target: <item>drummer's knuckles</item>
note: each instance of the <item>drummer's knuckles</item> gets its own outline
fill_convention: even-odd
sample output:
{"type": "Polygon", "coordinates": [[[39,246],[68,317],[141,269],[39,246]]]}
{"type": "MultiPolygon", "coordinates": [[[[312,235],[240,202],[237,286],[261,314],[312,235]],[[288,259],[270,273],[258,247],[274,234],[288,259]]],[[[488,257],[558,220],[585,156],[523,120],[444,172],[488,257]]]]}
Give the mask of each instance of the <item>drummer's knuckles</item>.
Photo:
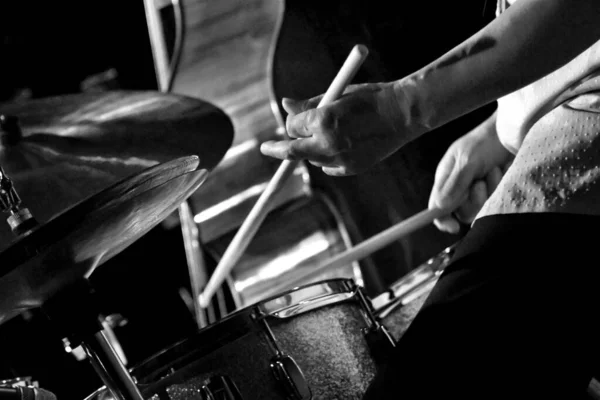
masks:
{"type": "Polygon", "coordinates": [[[306,131],[312,135],[319,134],[327,135],[336,130],[339,124],[337,115],[334,109],[328,106],[318,108],[309,110],[298,116],[303,119],[302,123],[306,131]]]}
{"type": "Polygon", "coordinates": [[[324,110],[316,121],[314,131],[317,132],[317,136],[322,153],[330,156],[334,156],[343,164],[353,168],[355,160],[352,155],[352,151],[355,146],[354,140],[347,135],[348,131],[341,129],[340,119],[334,111],[324,110]]]}
{"type": "Polygon", "coordinates": [[[298,114],[293,115],[289,115],[286,119],[286,130],[289,137],[294,138],[305,137],[309,137],[313,135],[315,127],[319,126],[314,124],[314,111],[309,111],[298,114]]]}
{"type": "Polygon", "coordinates": [[[301,106],[302,111],[308,111],[308,110],[317,108],[323,97],[323,95],[319,95],[303,102],[301,106]]]}
{"type": "Polygon", "coordinates": [[[340,153],[349,148],[351,142],[340,133],[338,119],[335,113],[326,109],[317,109],[292,117],[288,117],[287,124],[288,135],[292,138],[314,138],[315,148],[320,154],[331,156],[340,153]]]}

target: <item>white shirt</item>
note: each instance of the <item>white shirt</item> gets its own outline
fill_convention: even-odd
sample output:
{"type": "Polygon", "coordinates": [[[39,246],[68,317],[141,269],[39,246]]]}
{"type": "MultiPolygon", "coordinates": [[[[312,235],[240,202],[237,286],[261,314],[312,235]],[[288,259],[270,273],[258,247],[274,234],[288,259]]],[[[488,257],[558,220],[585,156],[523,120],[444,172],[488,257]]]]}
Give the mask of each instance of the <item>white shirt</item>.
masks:
{"type": "Polygon", "coordinates": [[[535,82],[498,100],[496,129],[501,143],[516,157],[499,185],[480,211],[477,217],[496,214],[533,212],[559,212],[600,215],[600,40],[563,67],[535,82]]]}

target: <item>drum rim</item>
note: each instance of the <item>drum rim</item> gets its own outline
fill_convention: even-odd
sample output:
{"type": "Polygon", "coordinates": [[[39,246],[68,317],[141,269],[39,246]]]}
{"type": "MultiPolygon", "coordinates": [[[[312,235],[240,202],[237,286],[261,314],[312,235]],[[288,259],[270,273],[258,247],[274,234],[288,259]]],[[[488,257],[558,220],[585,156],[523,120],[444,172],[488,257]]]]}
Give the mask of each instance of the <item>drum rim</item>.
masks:
{"type": "Polygon", "coordinates": [[[423,292],[431,289],[430,287],[435,284],[440,276],[453,259],[454,253],[460,241],[445,248],[439,253],[430,258],[393,283],[388,289],[374,297],[371,298],[371,305],[373,309],[373,314],[379,318],[384,318],[387,313],[398,307],[401,307],[409,303],[423,292]]]}
{"type": "Polygon", "coordinates": [[[199,330],[187,337],[150,356],[131,368],[130,372],[141,385],[151,385],[156,379],[160,380],[167,376],[166,372],[174,368],[177,369],[188,364],[217,350],[223,346],[262,328],[256,322],[255,313],[267,317],[271,315],[265,314],[263,304],[271,302],[307,288],[323,285],[330,285],[348,290],[357,288],[352,278],[332,278],[298,286],[236,311],[218,321],[199,330]],[[207,341],[207,335],[213,339],[207,341]]]}

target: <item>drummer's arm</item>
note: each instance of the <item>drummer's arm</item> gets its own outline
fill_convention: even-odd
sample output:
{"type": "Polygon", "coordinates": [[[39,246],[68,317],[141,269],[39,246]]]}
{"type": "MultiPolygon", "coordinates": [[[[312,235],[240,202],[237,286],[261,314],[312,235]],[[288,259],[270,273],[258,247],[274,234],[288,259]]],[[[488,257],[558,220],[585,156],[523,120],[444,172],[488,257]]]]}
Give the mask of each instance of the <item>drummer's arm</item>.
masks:
{"type": "Polygon", "coordinates": [[[564,65],[600,39],[600,0],[519,0],[483,29],[438,59],[413,74],[393,83],[394,93],[404,119],[401,123],[417,136],[531,83],[564,65]]]}

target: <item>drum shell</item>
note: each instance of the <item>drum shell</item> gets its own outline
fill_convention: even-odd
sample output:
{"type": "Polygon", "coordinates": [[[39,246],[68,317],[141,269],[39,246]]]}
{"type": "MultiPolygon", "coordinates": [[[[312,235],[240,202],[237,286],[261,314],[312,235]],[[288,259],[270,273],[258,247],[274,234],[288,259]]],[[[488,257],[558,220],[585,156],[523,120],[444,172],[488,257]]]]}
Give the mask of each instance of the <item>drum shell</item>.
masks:
{"type": "Polygon", "coordinates": [[[163,364],[164,357],[159,354],[134,370],[132,374],[141,385],[144,397],[154,400],[175,400],[198,399],[198,394],[205,381],[214,376],[224,375],[230,377],[244,398],[283,399],[274,395],[279,389],[270,369],[270,359],[273,353],[266,338],[259,327],[254,321],[248,309],[228,318],[228,324],[217,323],[206,328],[193,337],[172,347],[163,355],[173,359],[163,364]],[[226,332],[231,325],[235,326],[232,331],[226,332]]]}
{"type": "Polygon", "coordinates": [[[306,379],[312,390],[313,398],[334,399],[361,399],[369,383],[375,375],[377,366],[371,355],[364,333],[368,326],[365,322],[360,310],[355,303],[347,302],[319,309],[313,312],[286,320],[279,320],[274,323],[273,331],[282,348],[295,359],[302,370],[306,379]]]}

